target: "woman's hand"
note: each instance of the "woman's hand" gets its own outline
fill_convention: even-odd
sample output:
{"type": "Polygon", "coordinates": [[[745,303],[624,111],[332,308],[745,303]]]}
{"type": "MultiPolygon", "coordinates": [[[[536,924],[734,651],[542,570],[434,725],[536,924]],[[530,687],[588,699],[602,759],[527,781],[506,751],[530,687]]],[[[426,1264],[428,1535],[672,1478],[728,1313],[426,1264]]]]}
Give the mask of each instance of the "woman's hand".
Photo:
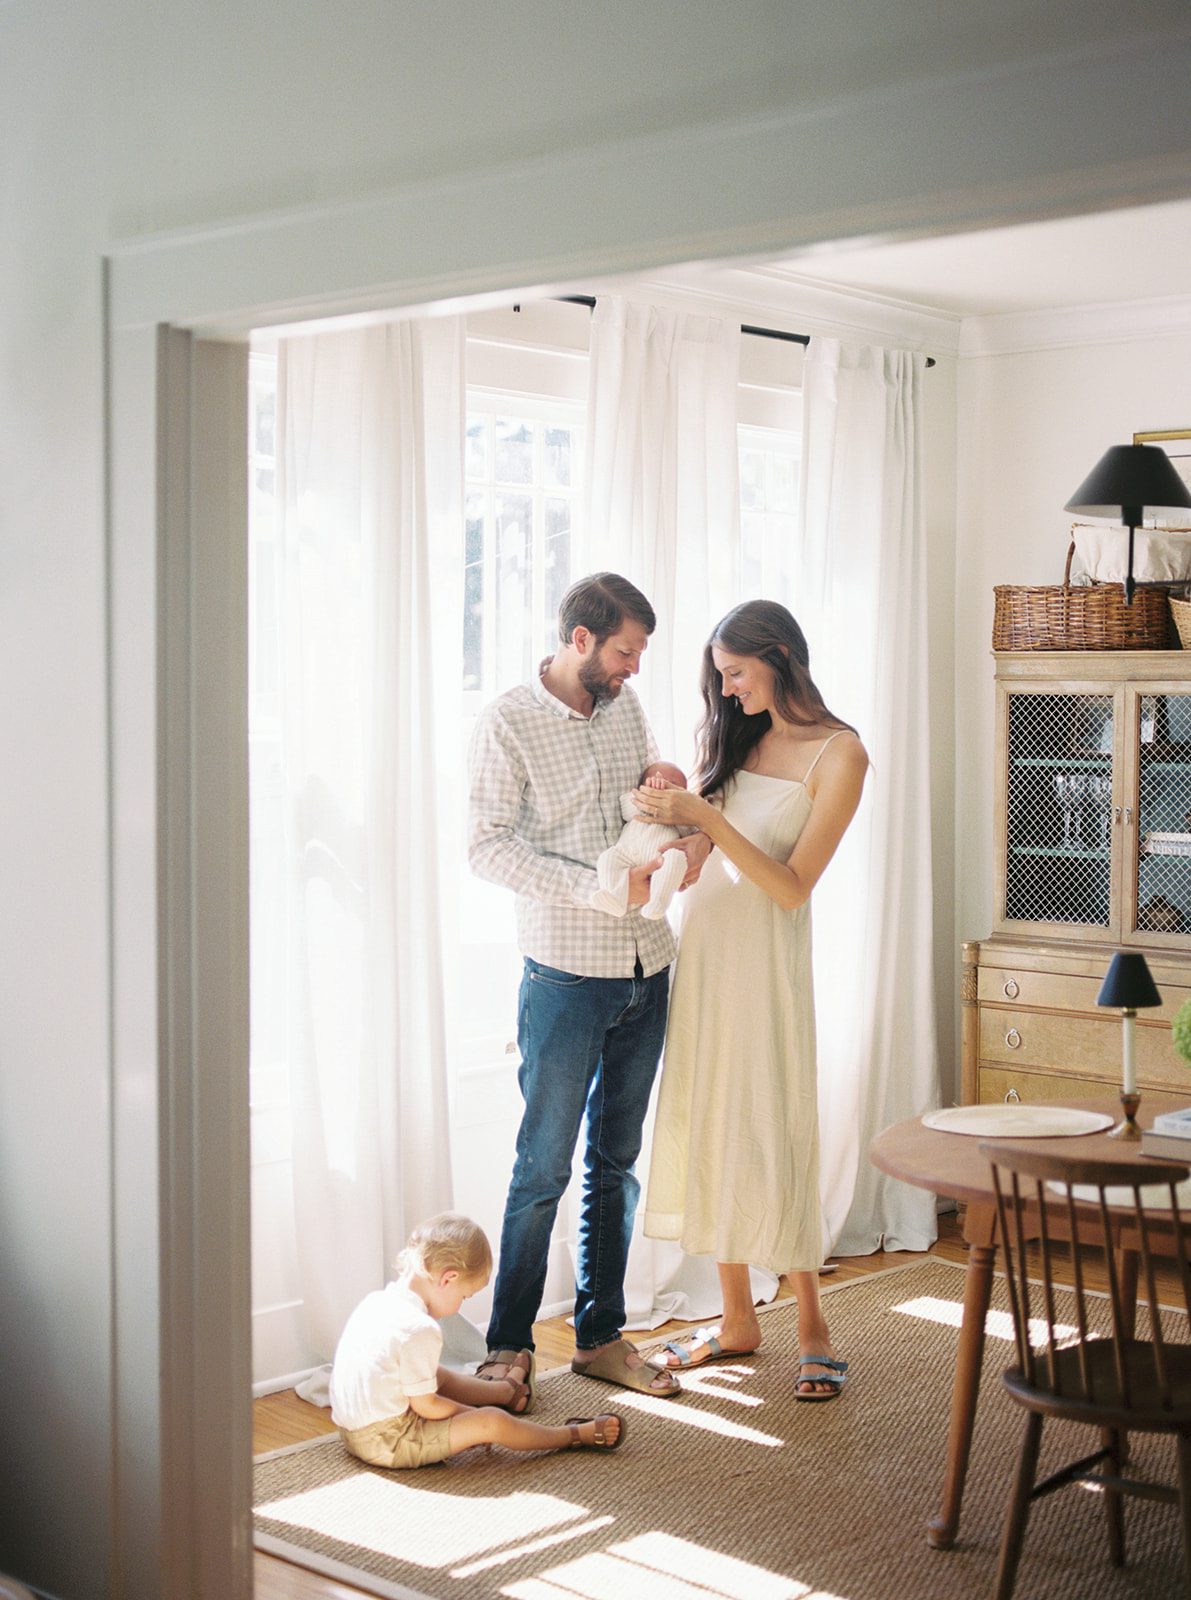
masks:
{"type": "Polygon", "coordinates": [[[713,847],[711,841],[705,833],[701,831],[686,835],[672,842],[662,846],[662,853],[671,850],[679,850],[686,856],[687,869],[679,888],[684,891],[697,881],[713,847]]]}
{"type": "Polygon", "coordinates": [[[641,819],[673,825],[705,827],[716,810],[708,801],[684,788],[668,784],[661,788],[648,784],[637,787],[632,793],[633,802],[641,819]]]}

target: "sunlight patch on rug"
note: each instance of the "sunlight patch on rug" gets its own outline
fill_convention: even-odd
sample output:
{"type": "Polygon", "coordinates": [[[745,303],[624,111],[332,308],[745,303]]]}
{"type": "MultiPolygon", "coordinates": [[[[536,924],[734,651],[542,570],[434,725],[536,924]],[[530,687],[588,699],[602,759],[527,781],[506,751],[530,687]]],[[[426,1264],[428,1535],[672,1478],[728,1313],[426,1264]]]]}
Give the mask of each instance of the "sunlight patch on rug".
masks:
{"type": "Polygon", "coordinates": [[[658,1531],[610,1546],[606,1551],[593,1552],[532,1577],[509,1584],[499,1592],[510,1600],[626,1600],[646,1595],[651,1600],[840,1600],[801,1581],[658,1531]]]}
{"type": "Polygon", "coordinates": [[[468,1577],[491,1569],[587,1535],[611,1524],[616,1520],[612,1515],[606,1515],[567,1528],[563,1530],[487,1556],[453,1569],[450,1575],[454,1578],[468,1577]]]}
{"type": "MultiPolygon", "coordinates": [[[[962,1324],[963,1306],[955,1301],[926,1296],[892,1307],[894,1311],[957,1328],[962,1324]]],[[[990,1309],[985,1318],[985,1335],[1013,1344],[1015,1337],[1012,1315],[1006,1311],[990,1309]]],[[[1037,1348],[1047,1343],[1049,1337],[1045,1320],[1033,1317],[1029,1323],[1031,1344],[1037,1348]]],[[[1079,1335],[1076,1326],[1055,1322],[1055,1334],[1061,1340],[1069,1341],[1079,1335]]]]}
{"type": "Polygon", "coordinates": [[[661,1531],[653,1531],[610,1546],[611,1551],[653,1572],[684,1578],[703,1587],[724,1600],[805,1600],[811,1591],[808,1585],[748,1562],[661,1531]]]}
{"type": "Polygon", "coordinates": [[[420,1483],[416,1487],[370,1474],[362,1474],[256,1507],[257,1515],[281,1524],[304,1529],[428,1569],[445,1568],[498,1546],[525,1540],[570,1521],[589,1517],[590,1509],[553,1496],[515,1492],[506,1496],[468,1498],[466,1519],[459,1517],[459,1500],[453,1495],[437,1494],[420,1483]]]}
{"type": "MultiPolygon", "coordinates": [[[[686,1427],[691,1427],[720,1435],[770,1447],[781,1447],[785,1442],[781,1438],[753,1429],[712,1412],[700,1412],[684,1408],[679,1400],[654,1397],[638,1392],[624,1391],[615,1395],[616,1410],[630,1409],[686,1427]]],[[[739,1401],[741,1397],[708,1385],[706,1377],[700,1382],[684,1375],[683,1386],[687,1394],[712,1395],[716,1398],[739,1401]]],[[[746,1404],[764,1404],[764,1401],[749,1399],[746,1404]]]]}

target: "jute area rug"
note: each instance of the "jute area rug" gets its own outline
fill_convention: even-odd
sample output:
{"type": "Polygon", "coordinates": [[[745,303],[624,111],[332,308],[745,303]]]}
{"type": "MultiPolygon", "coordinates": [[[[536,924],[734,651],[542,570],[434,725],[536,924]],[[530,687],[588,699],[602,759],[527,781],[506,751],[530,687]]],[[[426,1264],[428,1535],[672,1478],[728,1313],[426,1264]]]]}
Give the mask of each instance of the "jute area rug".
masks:
{"type": "MultiPolygon", "coordinates": [[[[796,1310],[786,1301],[764,1313],[764,1346],[754,1357],[705,1366],[685,1378],[689,1394],[669,1401],[619,1391],[563,1371],[542,1380],[537,1415],[554,1421],[615,1406],[630,1419],[626,1444],[616,1453],[519,1454],[475,1449],[436,1467],[398,1474],[368,1468],[350,1458],[335,1435],[259,1458],[254,1472],[257,1546],[381,1596],[482,1600],[950,1600],[991,1595],[1000,1532],[1025,1416],[1001,1391],[1000,1372],[1011,1362],[1011,1337],[1002,1285],[995,1284],[977,1422],[958,1545],[946,1553],[928,1548],[924,1526],[938,1501],[964,1279],[963,1268],[930,1259],[835,1286],[825,1293],[834,1341],[853,1366],[842,1398],[824,1405],[794,1402],[796,1310]]],[[[1109,1567],[1101,1498],[1074,1485],[1033,1506],[1016,1591],[1021,1600],[1165,1600],[1184,1589],[1176,1509],[1136,1499],[1126,1501],[1127,1568],[1109,1567]]],[[[1047,1423],[1042,1470],[1094,1447],[1091,1431],[1047,1423]]],[[[1174,1482],[1171,1442],[1134,1435],[1135,1467],[1174,1482]]]]}

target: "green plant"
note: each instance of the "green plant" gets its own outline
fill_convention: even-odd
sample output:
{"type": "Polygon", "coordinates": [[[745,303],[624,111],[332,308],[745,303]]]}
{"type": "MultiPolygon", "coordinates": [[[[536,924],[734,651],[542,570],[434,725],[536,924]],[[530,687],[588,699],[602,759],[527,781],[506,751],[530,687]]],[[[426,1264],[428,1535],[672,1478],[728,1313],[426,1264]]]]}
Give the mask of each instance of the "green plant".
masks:
{"type": "Polygon", "coordinates": [[[1177,1052],[1187,1065],[1191,1065],[1191,1000],[1187,1000],[1173,1018],[1171,1025],[1172,1041],[1177,1052]]]}

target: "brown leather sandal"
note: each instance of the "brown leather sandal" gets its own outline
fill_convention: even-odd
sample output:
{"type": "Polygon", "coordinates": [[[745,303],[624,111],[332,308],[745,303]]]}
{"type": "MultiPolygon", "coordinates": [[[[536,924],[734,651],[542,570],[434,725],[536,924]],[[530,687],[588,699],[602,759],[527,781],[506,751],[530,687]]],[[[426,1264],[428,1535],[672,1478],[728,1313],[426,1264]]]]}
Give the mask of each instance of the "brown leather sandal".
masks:
{"type": "Polygon", "coordinates": [[[491,1381],[508,1383],[512,1388],[512,1394],[509,1400],[499,1407],[514,1415],[521,1416],[532,1408],[534,1396],[530,1386],[513,1379],[491,1380],[491,1381]]]}
{"type": "Polygon", "coordinates": [[[532,1354],[527,1350],[516,1351],[509,1349],[503,1350],[489,1350],[484,1361],[479,1364],[474,1375],[486,1381],[500,1381],[502,1380],[488,1378],[487,1373],[489,1369],[499,1365],[508,1367],[518,1364],[525,1366],[524,1362],[518,1363],[518,1357],[528,1357],[532,1354]]]}
{"type": "Polygon", "coordinates": [[[585,1448],[617,1450],[627,1435],[627,1420],[619,1413],[614,1412],[601,1414],[593,1418],[587,1417],[566,1418],[566,1424],[569,1428],[572,1436],[569,1449],[585,1448]],[[581,1439],[579,1431],[580,1426],[593,1421],[596,1426],[595,1439],[590,1445],[581,1439]],[[614,1441],[608,1441],[604,1425],[615,1417],[619,1424],[619,1431],[614,1441]]]}
{"type": "Polygon", "coordinates": [[[477,1367],[475,1376],[487,1382],[508,1382],[513,1388],[513,1395],[501,1408],[515,1415],[525,1415],[532,1410],[536,1401],[536,1362],[534,1352],[527,1347],[518,1351],[508,1350],[490,1351],[484,1361],[477,1367]],[[510,1376],[497,1378],[486,1376],[486,1369],[493,1368],[498,1365],[504,1366],[512,1371],[519,1369],[526,1373],[526,1379],[523,1383],[510,1376]],[[518,1404],[524,1396],[524,1405],[518,1404]]]}

